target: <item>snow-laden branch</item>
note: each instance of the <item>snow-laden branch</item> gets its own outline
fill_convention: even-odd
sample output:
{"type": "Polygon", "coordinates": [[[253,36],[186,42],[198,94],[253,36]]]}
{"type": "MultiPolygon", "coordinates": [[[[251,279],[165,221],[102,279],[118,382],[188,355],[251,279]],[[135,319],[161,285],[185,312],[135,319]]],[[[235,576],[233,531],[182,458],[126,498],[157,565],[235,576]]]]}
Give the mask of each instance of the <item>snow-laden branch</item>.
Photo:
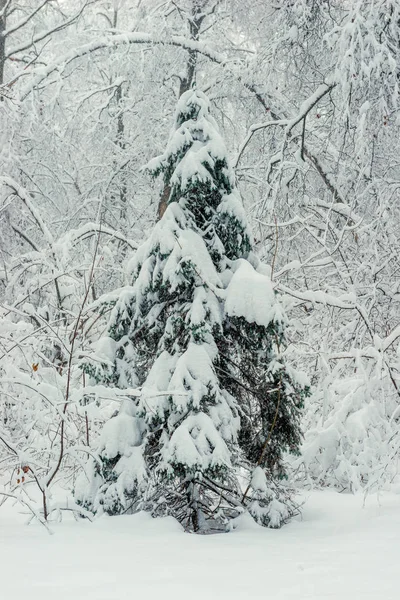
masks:
{"type": "Polygon", "coordinates": [[[250,127],[247,135],[239,150],[238,155],[233,166],[237,167],[245,149],[256,132],[273,126],[285,126],[285,137],[287,138],[290,134],[293,128],[306,117],[319,101],[335,87],[336,82],[321,84],[313,94],[303,102],[297,115],[291,119],[287,118],[280,119],[278,118],[262,123],[254,124],[250,127]]]}
{"type": "Polygon", "coordinates": [[[321,290],[314,291],[308,290],[302,292],[297,290],[293,290],[280,283],[276,287],[281,292],[303,301],[306,302],[321,304],[331,306],[335,308],[351,310],[357,310],[357,308],[354,295],[350,294],[344,294],[340,296],[334,296],[321,290]]]}
{"type": "Polygon", "coordinates": [[[2,18],[6,13],[8,9],[11,2],[11,0],[6,0],[4,7],[0,10],[0,18],[2,18]]]}
{"type": "Polygon", "coordinates": [[[352,360],[357,360],[361,358],[367,359],[371,359],[376,360],[380,358],[380,353],[374,346],[370,346],[362,349],[350,349],[346,352],[324,353],[324,359],[329,361],[352,360]]]}
{"type": "Polygon", "coordinates": [[[400,323],[399,325],[393,329],[393,330],[386,338],[382,340],[382,342],[381,346],[383,351],[385,351],[396,341],[400,338],[400,323]]]}
{"type": "MultiPolygon", "coordinates": [[[[252,92],[265,111],[271,115],[272,120],[255,124],[250,127],[246,136],[240,148],[233,167],[237,168],[245,149],[256,132],[273,126],[286,127],[285,143],[286,144],[288,128],[290,132],[294,126],[302,120],[304,120],[313,107],[338,84],[333,80],[318,87],[316,91],[306,100],[303,103],[299,112],[295,117],[290,118],[284,113],[281,117],[282,107],[277,108],[273,106],[274,102],[272,97],[268,97],[268,102],[261,91],[254,85],[242,80],[241,75],[238,78],[248,90],[252,92]]],[[[302,152],[309,160],[317,171],[326,186],[332,194],[335,202],[346,204],[342,195],[338,189],[330,179],[328,175],[327,170],[322,164],[320,159],[307,147],[303,136],[301,140],[301,148],[302,152]]],[[[277,154],[278,162],[282,159],[282,152],[277,154]]]]}
{"type": "MultiPolygon", "coordinates": [[[[34,204],[31,196],[27,190],[21,186],[13,179],[9,177],[0,177],[0,186],[2,184],[9,188],[24,204],[31,214],[39,227],[50,248],[51,249],[55,267],[59,269],[60,267],[57,257],[54,251],[54,239],[49,229],[41,217],[40,213],[34,204]]],[[[54,280],[56,291],[58,305],[61,310],[62,307],[62,299],[57,276],[54,280]]]]}
{"type": "Polygon", "coordinates": [[[75,60],[99,50],[108,49],[112,49],[122,45],[131,44],[153,44],[169,46],[174,46],[197,52],[205,56],[212,61],[221,64],[225,62],[225,57],[211,49],[207,43],[187,39],[182,36],[172,36],[169,38],[161,38],[147,33],[135,32],[129,32],[122,34],[114,35],[109,39],[95,40],[79,48],[75,49],[60,57],[55,61],[46,67],[36,68],[34,76],[32,80],[22,91],[21,98],[23,99],[46,78],[56,71],[62,71],[71,63],[75,60]]]}
{"type": "Polygon", "coordinates": [[[26,189],[21,186],[13,179],[9,177],[0,176],[0,185],[2,184],[11,190],[13,194],[17,196],[22,201],[33,217],[50,246],[54,245],[54,239],[49,229],[41,217],[38,209],[34,205],[32,197],[26,189]]]}
{"type": "Polygon", "coordinates": [[[275,272],[274,277],[275,280],[285,274],[289,271],[295,271],[300,270],[306,268],[319,268],[327,266],[333,263],[333,260],[331,256],[327,256],[322,258],[317,258],[326,252],[326,248],[322,248],[316,252],[310,255],[306,260],[302,262],[298,260],[294,260],[283,266],[279,271],[275,272]]]}
{"type": "Polygon", "coordinates": [[[119,241],[123,242],[133,249],[137,249],[138,245],[135,241],[125,237],[123,234],[111,228],[93,222],[89,222],[77,229],[69,231],[64,237],[62,241],[70,241],[73,245],[80,241],[97,234],[103,234],[114,238],[119,241]]]}
{"type": "Polygon", "coordinates": [[[342,202],[328,203],[318,199],[316,203],[317,207],[323,208],[341,215],[342,216],[347,218],[354,222],[354,223],[362,221],[362,217],[358,215],[347,205],[342,202]]]}
{"type": "Polygon", "coordinates": [[[315,156],[308,148],[304,143],[303,148],[304,154],[310,161],[317,171],[324,183],[328,189],[332,194],[334,200],[338,203],[345,204],[345,201],[337,187],[333,184],[328,175],[327,170],[321,163],[320,159],[315,156]]]}
{"type": "Polygon", "coordinates": [[[28,237],[26,233],[19,229],[15,224],[11,224],[11,228],[28,244],[30,245],[35,252],[39,252],[39,249],[32,239],[28,237]]]}
{"type": "MultiPolygon", "coordinates": [[[[73,16],[57,25],[39,33],[30,38],[28,42],[20,44],[20,45],[10,49],[7,53],[5,57],[7,59],[18,53],[23,52],[33,47],[38,43],[48,38],[53,34],[66,28],[74,23],[81,15],[87,6],[92,3],[87,0],[73,16]]],[[[26,23],[21,24],[17,24],[15,29],[6,31],[8,35],[24,26],[26,23]]],[[[33,17],[35,12],[27,17],[28,22],[33,17]]]]}
{"type": "MultiPolygon", "coordinates": [[[[188,392],[181,390],[167,390],[163,391],[138,388],[125,388],[127,389],[112,388],[98,384],[94,386],[88,386],[74,391],[71,396],[71,403],[79,403],[89,396],[93,397],[93,399],[97,401],[98,399],[114,401],[120,401],[134,397],[137,398],[139,397],[148,398],[168,396],[188,396],[188,392]]],[[[96,357],[89,355],[86,357],[91,360],[96,360],[96,357]]],[[[104,358],[98,358],[99,362],[105,362],[104,358]]],[[[80,357],[85,357],[81,353],[80,357]]]]}
{"type": "Polygon", "coordinates": [[[250,127],[247,135],[240,147],[238,154],[234,163],[234,168],[237,168],[244,151],[251,140],[254,134],[258,131],[274,126],[286,126],[290,122],[286,119],[281,119],[279,120],[271,120],[264,123],[254,124],[250,127]]]}
{"type": "Polygon", "coordinates": [[[335,87],[336,83],[332,82],[333,83],[325,83],[321,84],[313,94],[302,103],[299,113],[292,119],[288,121],[285,132],[286,136],[290,134],[292,130],[299,122],[303,120],[322,98],[326,95],[335,87]]]}
{"type": "MultiPolygon", "coordinates": [[[[376,359],[389,349],[396,341],[400,339],[400,325],[398,325],[386,338],[382,339],[378,336],[374,334],[374,346],[370,346],[360,349],[352,349],[345,352],[333,353],[326,355],[327,360],[356,359],[360,357],[371,359],[376,359]]],[[[390,368],[388,364],[388,368],[390,368]]]]}
{"type": "Polygon", "coordinates": [[[46,5],[53,0],[43,0],[35,9],[25,16],[19,21],[16,24],[2,32],[2,37],[6,37],[22,28],[29,23],[34,16],[46,5]]]}

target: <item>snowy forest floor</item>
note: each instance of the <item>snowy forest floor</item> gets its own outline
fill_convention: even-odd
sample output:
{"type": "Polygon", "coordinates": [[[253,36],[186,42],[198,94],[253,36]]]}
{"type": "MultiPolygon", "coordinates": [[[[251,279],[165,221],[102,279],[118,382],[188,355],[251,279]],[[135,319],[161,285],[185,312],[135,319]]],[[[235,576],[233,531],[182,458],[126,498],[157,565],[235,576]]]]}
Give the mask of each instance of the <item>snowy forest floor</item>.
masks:
{"type": "Polygon", "coordinates": [[[4,505],[0,511],[0,562],[1,598],[5,600],[72,600],[131,600],[135,598],[154,599],[228,599],[319,600],[327,598],[341,600],[394,600],[399,598],[400,530],[400,496],[391,495],[369,496],[364,508],[362,497],[326,491],[312,493],[307,497],[302,516],[280,530],[265,530],[244,518],[233,533],[210,536],[185,535],[177,523],[169,518],[155,520],[145,514],[112,518],[104,517],[92,523],[85,521],[77,522],[67,514],[62,523],[52,524],[54,535],[49,535],[40,524],[24,525],[25,518],[15,507],[4,505]]]}

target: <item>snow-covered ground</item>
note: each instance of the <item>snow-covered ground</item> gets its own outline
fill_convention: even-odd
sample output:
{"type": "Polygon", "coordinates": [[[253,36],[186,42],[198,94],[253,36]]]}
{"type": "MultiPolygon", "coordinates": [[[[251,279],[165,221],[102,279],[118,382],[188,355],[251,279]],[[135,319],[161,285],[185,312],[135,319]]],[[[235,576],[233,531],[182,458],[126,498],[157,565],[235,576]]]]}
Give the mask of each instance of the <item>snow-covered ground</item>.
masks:
{"type": "Polygon", "coordinates": [[[133,600],[138,599],[241,600],[257,598],[276,600],[323,600],[397,600],[400,596],[400,496],[368,497],[366,507],[362,508],[362,498],[330,492],[313,492],[307,500],[302,519],[293,522],[280,530],[264,530],[244,518],[237,530],[229,534],[209,536],[197,536],[183,533],[179,525],[171,519],[154,520],[144,514],[112,518],[104,517],[92,523],[65,518],[61,524],[53,524],[54,535],[50,535],[38,524],[27,526],[15,507],[3,506],[0,511],[0,575],[2,600],[133,600]]]}

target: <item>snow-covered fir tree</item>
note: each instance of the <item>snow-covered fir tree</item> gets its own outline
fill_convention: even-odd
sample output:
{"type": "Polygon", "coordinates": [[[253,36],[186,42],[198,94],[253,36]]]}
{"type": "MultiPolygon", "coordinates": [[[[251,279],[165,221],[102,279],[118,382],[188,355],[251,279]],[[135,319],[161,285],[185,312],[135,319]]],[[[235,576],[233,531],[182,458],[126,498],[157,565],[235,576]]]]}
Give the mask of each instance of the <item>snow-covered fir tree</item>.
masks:
{"type": "Polygon", "coordinates": [[[101,340],[93,356],[82,365],[95,384],[125,390],[126,396],[117,414],[106,423],[97,449],[100,460],[92,460],[85,474],[77,483],[75,494],[80,503],[93,510],[113,514],[144,509],[155,515],[173,515],[190,531],[205,531],[224,528],[227,522],[245,508],[263,525],[278,527],[290,516],[293,506],[288,493],[278,483],[285,475],[283,457],[285,452],[297,453],[301,439],[299,420],[304,397],[308,389],[285,364],[282,354],[285,317],[272,286],[269,268],[259,262],[252,252],[251,236],[224,143],[209,112],[209,101],[202,92],[191,90],[182,95],[177,106],[174,126],[164,153],[147,165],[154,176],[163,174],[163,189],[160,205],[160,218],[148,240],[139,248],[129,267],[131,285],[122,289],[112,310],[107,337],[101,340]],[[132,391],[141,389],[139,397],[132,391]]]}

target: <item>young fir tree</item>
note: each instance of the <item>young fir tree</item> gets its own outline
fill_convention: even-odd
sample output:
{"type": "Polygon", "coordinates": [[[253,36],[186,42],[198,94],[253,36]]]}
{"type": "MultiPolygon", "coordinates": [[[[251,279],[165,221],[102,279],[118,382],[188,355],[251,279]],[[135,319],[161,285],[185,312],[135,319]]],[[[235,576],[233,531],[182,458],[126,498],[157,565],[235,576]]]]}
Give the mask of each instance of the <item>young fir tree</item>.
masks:
{"type": "Polygon", "coordinates": [[[300,438],[299,417],[306,390],[283,363],[280,348],[283,341],[284,316],[272,287],[268,268],[260,264],[251,252],[251,239],[225,146],[209,113],[209,102],[203,93],[189,90],[179,99],[173,130],[164,154],[150,162],[149,167],[154,176],[163,174],[166,209],[151,236],[138,250],[130,266],[132,286],[124,289],[113,309],[107,339],[102,341],[102,351],[82,366],[98,383],[125,389],[140,385],[141,397],[125,400],[118,414],[105,425],[98,449],[100,459],[87,474],[90,484],[76,490],[77,499],[96,512],[100,509],[112,514],[143,508],[155,515],[172,514],[189,530],[202,531],[219,528],[246,507],[261,524],[276,527],[288,518],[291,511],[290,500],[275,482],[284,475],[283,452],[298,452],[300,438]],[[245,493],[241,486],[247,468],[250,484],[245,493]]]}

